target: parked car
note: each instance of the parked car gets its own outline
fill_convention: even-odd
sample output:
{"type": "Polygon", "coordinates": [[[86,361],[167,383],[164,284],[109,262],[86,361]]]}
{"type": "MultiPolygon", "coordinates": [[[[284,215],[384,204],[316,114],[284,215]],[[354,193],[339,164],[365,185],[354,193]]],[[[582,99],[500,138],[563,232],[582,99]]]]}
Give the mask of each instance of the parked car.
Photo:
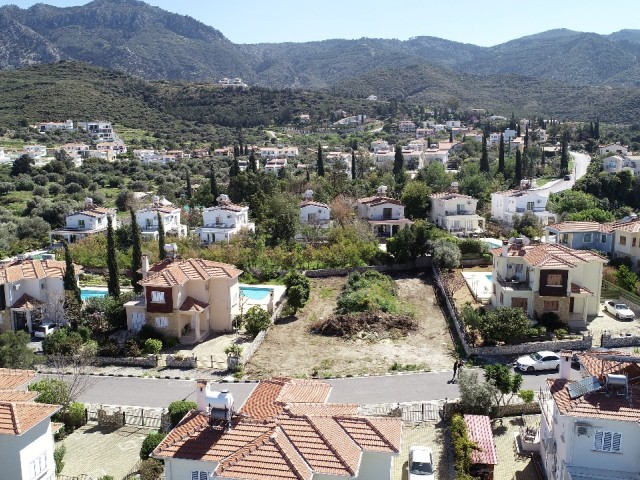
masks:
{"type": "Polygon", "coordinates": [[[569,175],[565,175],[564,177],[564,181],[569,181],[571,180],[571,176],[569,175]]]}
{"type": "Polygon", "coordinates": [[[50,323],[45,323],[35,328],[34,332],[34,336],[38,338],[44,338],[54,332],[57,328],[58,327],[54,324],[50,323]]]}
{"type": "Polygon", "coordinates": [[[616,303],[613,301],[606,301],[605,304],[605,309],[606,311],[620,320],[634,320],[635,316],[634,312],[624,303],[616,303]]]}
{"type": "Polygon", "coordinates": [[[560,362],[560,358],[558,354],[550,351],[539,351],[526,356],[523,356],[517,359],[515,367],[521,371],[532,372],[538,370],[559,370],[560,362]]]}
{"type": "Polygon", "coordinates": [[[425,446],[413,446],[409,449],[408,472],[408,480],[433,480],[434,478],[433,460],[432,449],[425,446]]]}

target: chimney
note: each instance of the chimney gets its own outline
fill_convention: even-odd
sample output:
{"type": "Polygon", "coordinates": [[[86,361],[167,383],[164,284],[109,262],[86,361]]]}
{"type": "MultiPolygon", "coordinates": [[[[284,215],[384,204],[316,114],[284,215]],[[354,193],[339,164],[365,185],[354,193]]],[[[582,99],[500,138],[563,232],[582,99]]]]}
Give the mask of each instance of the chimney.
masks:
{"type": "Polygon", "coordinates": [[[87,209],[91,209],[93,206],[93,199],[89,197],[86,197],[85,200],[85,208],[87,209]]]}
{"type": "Polygon", "coordinates": [[[166,253],[166,257],[169,259],[174,260],[177,256],[177,244],[173,243],[169,243],[171,244],[165,244],[164,246],[164,250],[166,253]]]}
{"type": "Polygon", "coordinates": [[[571,350],[562,350],[560,353],[560,364],[559,369],[560,379],[566,380],[570,380],[571,376],[571,364],[573,353],[571,350]]]}
{"type": "Polygon", "coordinates": [[[147,278],[149,269],[149,259],[147,254],[143,254],[142,257],[141,271],[143,280],[147,278]]]}
{"type": "Polygon", "coordinates": [[[205,380],[197,380],[196,385],[196,403],[198,411],[203,413],[207,413],[207,397],[206,399],[207,381],[205,380]]]}
{"type": "Polygon", "coordinates": [[[508,255],[509,246],[509,242],[505,240],[502,243],[501,252],[501,256],[503,257],[507,257],[508,255]]]}
{"type": "Polygon", "coordinates": [[[158,196],[153,196],[152,199],[152,203],[155,204],[161,203],[160,202],[160,197],[158,196]]]}

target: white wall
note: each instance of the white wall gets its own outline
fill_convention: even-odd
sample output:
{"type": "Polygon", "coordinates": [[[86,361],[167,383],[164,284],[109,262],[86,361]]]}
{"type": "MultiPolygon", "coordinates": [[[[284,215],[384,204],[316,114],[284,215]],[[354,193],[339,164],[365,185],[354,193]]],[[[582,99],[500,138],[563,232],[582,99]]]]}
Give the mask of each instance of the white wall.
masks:
{"type": "Polygon", "coordinates": [[[54,443],[53,436],[50,431],[50,421],[48,418],[21,435],[0,435],[0,462],[1,470],[0,477],[4,479],[12,479],[30,480],[29,471],[29,463],[34,459],[45,452],[46,462],[46,467],[45,474],[41,478],[49,478],[55,474],[55,464],[53,458],[54,443]]]}
{"type": "Polygon", "coordinates": [[[191,480],[191,471],[201,471],[212,472],[218,467],[218,462],[208,462],[193,460],[170,458],[172,459],[165,459],[165,480],[191,480]]]}
{"type": "Polygon", "coordinates": [[[303,224],[308,223],[308,218],[309,214],[316,214],[316,221],[326,220],[330,220],[330,209],[313,205],[306,205],[300,208],[300,222],[303,224]]]}
{"type": "Polygon", "coordinates": [[[404,206],[398,205],[391,203],[385,203],[378,205],[374,206],[364,205],[358,205],[358,210],[360,218],[365,218],[371,220],[382,220],[383,216],[383,212],[385,208],[392,208],[392,219],[399,219],[404,218],[404,206]]]}

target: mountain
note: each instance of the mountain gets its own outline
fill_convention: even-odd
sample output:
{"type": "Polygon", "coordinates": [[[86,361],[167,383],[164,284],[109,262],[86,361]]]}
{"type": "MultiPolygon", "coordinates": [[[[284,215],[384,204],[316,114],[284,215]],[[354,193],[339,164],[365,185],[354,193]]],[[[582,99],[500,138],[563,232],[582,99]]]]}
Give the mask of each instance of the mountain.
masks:
{"type": "MultiPolygon", "coordinates": [[[[324,88],[381,70],[394,69],[400,72],[416,66],[446,67],[457,73],[481,75],[517,75],[541,80],[548,79],[571,85],[590,85],[640,87],[640,30],[622,30],[607,36],[561,29],[524,37],[491,47],[484,47],[445,40],[430,36],[420,36],[404,41],[384,39],[329,40],[317,42],[264,44],[234,44],[219,31],[190,17],[171,13],[137,0],[95,0],[85,5],[62,8],[39,3],[25,10],[11,5],[0,8],[0,23],[3,33],[0,43],[0,68],[6,69],[61,60],[76,60],[152,80],[216,81],[222,77],[241,77],[250,84],[274,88],[324,88]]],[[[377,95],[388,98],[394,95],[380,87],[377,95]]]]}

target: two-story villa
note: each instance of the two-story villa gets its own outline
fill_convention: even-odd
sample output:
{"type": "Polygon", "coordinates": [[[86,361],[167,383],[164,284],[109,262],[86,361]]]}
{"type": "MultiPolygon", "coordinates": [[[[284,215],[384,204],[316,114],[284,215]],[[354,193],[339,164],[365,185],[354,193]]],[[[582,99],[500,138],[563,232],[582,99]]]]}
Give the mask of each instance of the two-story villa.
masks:
{"type": "Polygon", "coordinates": [[[367,221],[370,226],[372,232],[379,237],[389,237],[394,235],[401,229],[414,223],[404,216],[404,205],[398,200],[386,196],[387,186],[380,186],[377,191],[377,195],[372,197],[366,197],[357,200],[357,211],[358,217],[367,221]]]}
{"type": "Polygon", "coordinates": [[[203,211],[203,226],[196,229],[196,233],[200,238],[203,243],[207,244],[224,241],[227,242],[234,236],[243,231],[255,231],[255,224],[249,221],[249,207],[237,205],[232,203],[226,194],[221,194],[216,200],[218,205],[207,208],[203,211]]]}
{"type": "Polygon", "coordinates": [[[175,255],[176,248],[166,248],[169,257],[149,267],[147,255],[143,255],[143,262],[141,271],[143,278],[140,283],[144,288],[144,298],[125,303],[128,330],[138,331],[146,323],[166,335],[178,337],[182,343],[190,344],[203,340],[213,331],[221,332],[232,330],[232,320],[240,312],[238,276],[243,272],[232,265],[195,258],[183,259],[175,255]]]}
{"type": "Polygon", "coordinates": [[[181,209],[164,199],[154,195],[151,204],[136,212],[136,220],[143,236],[150,237],[157,240],[159,232],[158,215],[160,217],[166,234],[172,234],[181,237],[187,235],[187,226],[180,223],[181,209]]]}
{"type": "Polygon", "coordinates": [[[327,204],[319,202],[313,200],[313,191],[307,190],[303,196],[303,200],[300,204],[299,208],[300,216],[300,226],[311,226],[321,228],[328,228],[330,225],[330,217],[331,209],[327,204]]]}
{"type": "Polygon", "coordinates": [[[85,209],[71,213],[66,216],[65,227],[61,229],[54,230],[49,233],[50,246],[58,239],[63,238],[67,243],[72,243],[98,233],[102,233],[106,232],[108,224],[108,218],[112,218],[112,223],[114,230],[118,228],[118,224],[116,220],[116,210],[100,207],[94,204],[92,198],[85,198],[85,209]]]}
{"type": "Polygon", "coordinates": [[[621,480],[638,480],[640,476],[640,357],[614,351],[578,353],[583,379],[579,381],[571,381],[571,351],[561,352],[560,378],[547,380],[547,385],[539,394],[541,413],[539,437],[540,443],[539,451],[544,471],[547,479],[580,480],[610,479],[621,480]]]}
{"type": "Polygon", "coordinates": [[[568,323],[571,328],[586,328],[588,317],[595,317],[599,312],[602,275],[605,258],[586,250],[574,250],[559,244],[545,244],[531,245],[526,238],[520,238],[510,243],[505,241],[501,248],[492,249],[493,259],[492,288],[491,304],[497,307],[521,307],[532,319],[547,312],[556,313],[561,320],[568,323]]]}
{"type": "Polygon", "coordinates": [[[459,235],[464,235],[483,232],[485,228],[485,219],[476,213],[477,205],[478,200],[470,196],[461,194],[454,192],[445,192],[430,195],[431,202],[430,221],[451,233],[459,235]]]}
{"type": "Polygon", "coordinates": [[[613,227],[613,258],[626,258],[630,260],[632,269],[637,272],[640,271],[640,221],[635,220],[625,223],[615,224],[613,227]]]}
{"type": "Polygon", "coordinates": [[[527,211],[534,213],[540,220],[543,226],[550,224],[555,222],[555,214],[546,210],[548,196],[533,189],[522,188],[513,190],[497,192],[491,194],[491,214],[494,219],[506,225],[512,225],[514,221],[514,217],[523,215],[527,211]]]}
{"type": "MultiPolygon", "coordinates": [[[[66,266],[64,261],[27,259],[11,262],[0,267],[0,331],[21,330],[32,332],[36,325],[34,324],[36,319],[32,317],[36,310],[43,313],[37,316],[38,322],[43,320],[58,323],[64,323],[64,284],[63,279],[66,266]]],[[[81,267],[75,265],[76,282],[81,271],[81,267]]]]}

